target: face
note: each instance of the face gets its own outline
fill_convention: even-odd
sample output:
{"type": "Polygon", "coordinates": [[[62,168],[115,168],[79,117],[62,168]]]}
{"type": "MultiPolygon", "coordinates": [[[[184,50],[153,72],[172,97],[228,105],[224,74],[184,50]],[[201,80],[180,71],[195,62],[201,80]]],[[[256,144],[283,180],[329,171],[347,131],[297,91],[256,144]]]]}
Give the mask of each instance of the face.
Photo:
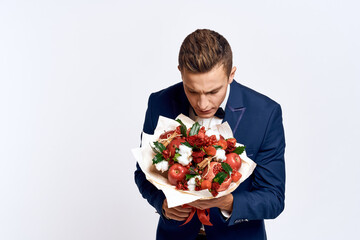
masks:
{"type": "Polygon", "coordinates": [[[226,95],[227,87],[233,80],[236,71],[236,67],[233,67],[229,77],[225,72],[224,68],[221,64],[220,66],[215,66],[211,71],[204,73],[190,73],[185,70],[181,71],[182,78],[184,87],[185,93],[191,105],[199,117],[206,118],[213,117],[220,105],[223,101],[226,95]]]}

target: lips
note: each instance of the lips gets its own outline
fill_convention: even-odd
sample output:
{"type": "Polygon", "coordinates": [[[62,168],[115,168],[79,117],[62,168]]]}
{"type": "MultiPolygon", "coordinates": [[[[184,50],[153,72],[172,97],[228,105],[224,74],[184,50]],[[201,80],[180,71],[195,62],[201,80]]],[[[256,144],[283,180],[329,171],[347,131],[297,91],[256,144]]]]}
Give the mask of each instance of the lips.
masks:
{"type": "Polygon", "coordinates": [[[208,114],[212,112],[212,109],[204,111],[199,110],[200,113],[203,114],[208,114]]]}
{"type": "Polygon", "coordinates": [[[198,110],[196,111],[197,113],[200,117],[205,115],[209,115],[214,112],[213,109],[208,109],[210,110],[201,111],[203,110],[198,110]]]}
{"type": "Polygon", "coordinates": [[[199,117],[205,118],[212,117],[215,113],[213,109],[209,109],[211,110],[202,111],[198,110],[196,112],[199,117]]]}

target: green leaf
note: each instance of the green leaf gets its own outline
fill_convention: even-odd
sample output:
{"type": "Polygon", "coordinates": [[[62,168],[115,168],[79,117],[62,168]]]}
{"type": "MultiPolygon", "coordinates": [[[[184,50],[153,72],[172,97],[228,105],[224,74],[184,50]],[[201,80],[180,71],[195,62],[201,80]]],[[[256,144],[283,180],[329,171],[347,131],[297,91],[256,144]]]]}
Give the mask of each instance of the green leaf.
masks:
{"type": "Polygon", "coordinates": [[[152,149],[156,154],[159,153],[160,153],[158,149],[150,143],[149,144],[152,149]]]}
{"type": "MultiPolygon", "coordinates": [[[[154,152],[161,153],[167,148],[163,145],[163,144],[157,141],[155,143],[154,141],[154,146],[157,151],[154,152]]],[[[154,148],[153,149],[154,151],[154,148]]]]}
{"type": "Polygon", "coordinates": [[[197,175],[198,173],[199,172],[195,171],[194,167],[190,167],[189,169],[189,173],[192,175],[197,175]]]}
{"type": "Polygon", "coordinates": [[[176,119],[176,121],[180,123],[181,127],[180,128],[182,136],[187,137],[187,129],[183,122],[179,119],[176,119]]]}
{"type": "Polygon", "coordinates": [[[236,148],[233,152],[239,155],[242,154],[245,149],[245,146],[240,146],[236,148]]]}
{"type": "Polygon", "coordinates": [[[228,174],[224,172],[220,172],[217,174],[216,175],[213,180],[215,182],[219,182],[217,183],[222,184],[228,175],[226,175],[228,174]]]}
{"type": "Polygon", "coordinates": [[[156,164],[164,160],[165,160],[162,155],[163,154],[159,153],[158,154],[157,153],[153,159],[152,158],[153,164],[156,164]]]}
{"type": "Polygon", "coordinates": [[[216,145],[212,145],[216,148],[214,149],[222,149],[222,146],[216,145]]]}
{"type": "Polygon", "coordinates": [[[181,144],[191,148],[194,148],[189,144],[191,143],[185,142],[181,143],[181,144]]]}
{"type": "Polygon", "coordinates": [[[178,159],[176,159],[182,155],[178,153],[175,153],[174,157],[173,158],[174,161],[177,162],[178,162],[178,159]]]}
{"type": "Polygon", "coordinates": [[[186,174],[186,181],[187,181],[193,177],[197,176],[197,174],[193,175],[194,174],[186,174]]]}
{"type": "Polygon", "coordinates": [[[226,171],[229,176],[230,176],[233,170],[229,164],[225,162],[222,162],[221,164],[222,168],[226,171]]]}
{"type": "Polygon", "coordinates": [[[201,127],[201,125],[197,122],[195,122],[191,128],[190,133],[189,131],[189,136],[197,135],[201,127]]]}

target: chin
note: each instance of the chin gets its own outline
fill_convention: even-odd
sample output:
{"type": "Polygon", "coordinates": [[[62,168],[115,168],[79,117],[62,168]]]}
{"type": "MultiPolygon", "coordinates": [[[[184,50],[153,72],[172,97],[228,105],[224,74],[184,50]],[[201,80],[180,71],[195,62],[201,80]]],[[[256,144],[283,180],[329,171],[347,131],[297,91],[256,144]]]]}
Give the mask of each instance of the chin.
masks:
{"type": "Polygon", "coordinates": [[[203,118],[210,118],[214,116],[213,114],[209,115],[198,115],[198,117],[203,118]]]}

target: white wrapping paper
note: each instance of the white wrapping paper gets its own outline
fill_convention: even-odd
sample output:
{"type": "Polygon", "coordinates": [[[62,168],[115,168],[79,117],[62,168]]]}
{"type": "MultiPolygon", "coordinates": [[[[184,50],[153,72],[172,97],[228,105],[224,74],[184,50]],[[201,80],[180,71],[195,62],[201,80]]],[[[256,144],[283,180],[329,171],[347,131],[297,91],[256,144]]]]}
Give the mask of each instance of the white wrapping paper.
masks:
{"type": "MultiPolygon", "coordinates": [[[[155,166],[152,164],[152,160],[155,155],[150,145],[152,143],[158,140],[161,134],[167,131],[175,129],[180,124],[174,120],[161,116],[160,116],[155,130],[153,135],[143,133],[142,138],[142,147],[138,148],[132,149],[132,153],[139,164],[147,179],[149,181],[160,190],[162,190],[167,199],[168,205],[170,208],[192,202],[199,199],[207,199],[214,198],[208,190],[194,191],[186,191],[178,190],[168,182],[167,176],[167,172],[162,173],[156,170],[155,166]]],[[[232,182],[227,190],[221,192],[215,197],[221,197],[232,192],[245,180],[250,176],[256,167],[256,163],[247,157],[245,150],[240,156],[242,160],[241,168],[238,171],[243,175],[237,183],[232,182]]],[[[231,129],[227,122],[225,122],[220,125],[215,125],[219,132],[225,139],[234,137],[233,136],[231,129]]],[[[180,119],[189,129],[194,123],[194,121],[184,115],[180,114],[176,119],[180,119]]]]}

